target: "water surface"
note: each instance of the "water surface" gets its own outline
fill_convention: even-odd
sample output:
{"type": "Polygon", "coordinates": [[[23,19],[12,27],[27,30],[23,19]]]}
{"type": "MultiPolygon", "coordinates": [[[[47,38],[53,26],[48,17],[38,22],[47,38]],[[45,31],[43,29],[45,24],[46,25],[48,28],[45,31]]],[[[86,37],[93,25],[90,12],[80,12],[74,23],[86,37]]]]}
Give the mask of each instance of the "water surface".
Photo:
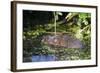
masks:
{"type": "Polygon", "coordinates": [[[55,61],[56,58],[55,55],[33,55],[32,58],[32,62],[36,62],[49,61],[55,61]]]}

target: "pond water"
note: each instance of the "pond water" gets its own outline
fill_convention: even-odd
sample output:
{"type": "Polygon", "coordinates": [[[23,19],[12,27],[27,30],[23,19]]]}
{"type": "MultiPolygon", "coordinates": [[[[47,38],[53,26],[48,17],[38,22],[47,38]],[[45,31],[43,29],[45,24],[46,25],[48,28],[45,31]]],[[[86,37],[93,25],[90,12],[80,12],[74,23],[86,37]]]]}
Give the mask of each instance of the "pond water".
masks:
{"type": "Polygon", "coordinates": [[[36,62],[49,61],[55,61],[56,58],[55,55],[33,55],[32,58],[32,62],[36,62]]]}

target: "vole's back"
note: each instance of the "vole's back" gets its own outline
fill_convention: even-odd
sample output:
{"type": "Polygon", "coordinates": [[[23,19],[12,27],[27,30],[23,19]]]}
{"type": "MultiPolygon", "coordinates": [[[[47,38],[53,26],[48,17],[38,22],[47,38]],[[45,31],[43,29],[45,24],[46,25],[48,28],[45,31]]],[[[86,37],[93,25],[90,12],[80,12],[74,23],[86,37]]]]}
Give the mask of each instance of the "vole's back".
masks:
{"type": "Polygon", "coordinates": [[[78,39],[76,39],[76,38],[69,35],[56,35],[58,36],[51,35],[47,35],[43,37],[42,42],[45,44],[50,45],[55,47],[59,47],[70,48],[83,48],[83,43],[78,39]]]}

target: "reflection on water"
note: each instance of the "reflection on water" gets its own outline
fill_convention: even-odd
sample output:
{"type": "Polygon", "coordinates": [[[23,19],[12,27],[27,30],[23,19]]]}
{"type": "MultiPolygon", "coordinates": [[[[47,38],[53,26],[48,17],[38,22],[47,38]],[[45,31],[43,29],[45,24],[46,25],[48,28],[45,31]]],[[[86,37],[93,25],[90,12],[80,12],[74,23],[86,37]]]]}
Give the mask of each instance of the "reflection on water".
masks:
{"type": "Polygon", "coordinates": [[[55,55],[33,55],[32,58],[32,62],[36,62],[49,61],[55,61],[56,58],[55,55]]]}

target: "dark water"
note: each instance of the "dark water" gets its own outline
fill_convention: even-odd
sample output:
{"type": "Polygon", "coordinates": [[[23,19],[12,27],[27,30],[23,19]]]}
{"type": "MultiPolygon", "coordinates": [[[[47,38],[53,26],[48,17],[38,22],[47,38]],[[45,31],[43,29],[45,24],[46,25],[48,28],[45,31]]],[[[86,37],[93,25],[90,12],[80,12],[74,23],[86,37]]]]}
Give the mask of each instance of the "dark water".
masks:
{"type": "Polygon", "coordinates": [[[55,55],[33,55],[32,58],[32,62],[36,62],[49,61],[55,61],[56,58],[55,55]]]}

